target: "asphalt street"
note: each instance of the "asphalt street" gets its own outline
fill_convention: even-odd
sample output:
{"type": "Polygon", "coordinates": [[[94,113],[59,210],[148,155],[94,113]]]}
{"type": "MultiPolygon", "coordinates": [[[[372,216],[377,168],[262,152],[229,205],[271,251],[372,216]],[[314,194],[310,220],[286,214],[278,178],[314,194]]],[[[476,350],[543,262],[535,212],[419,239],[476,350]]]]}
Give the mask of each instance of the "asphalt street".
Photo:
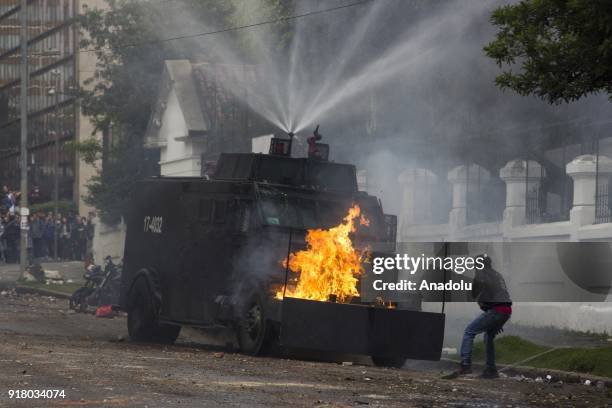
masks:
{"type": "Polygon", "coordinates": [[[453,380],[440,379],[440,367],[435,365],[412,365],[400,370],[373,367],[364,359],[345,364],[292,358],[268,357],[249,357],[232,351],[226,345],[232,338],[224,334],[206,336],[193,329],[184,329],[175,346],[131,343],[127,338],[125,316],[102,320],[91,315],[73,313],[67,309],[67,301],[46,297],[5,292],[0,298],[0,406],[65,406],[208,407],[224,406],[247,407],[349,407],[353,406],[418,407],[446,406],[451,407],[517,407],[608,406],[612,401],[609,389],[581,384],[521,382],[511,377],[485,381],[474,376],[453,380]],[[63,390],[66,397],[51,399],[9,399],[9,390],[39,390],[43,389],[63,390]]]}

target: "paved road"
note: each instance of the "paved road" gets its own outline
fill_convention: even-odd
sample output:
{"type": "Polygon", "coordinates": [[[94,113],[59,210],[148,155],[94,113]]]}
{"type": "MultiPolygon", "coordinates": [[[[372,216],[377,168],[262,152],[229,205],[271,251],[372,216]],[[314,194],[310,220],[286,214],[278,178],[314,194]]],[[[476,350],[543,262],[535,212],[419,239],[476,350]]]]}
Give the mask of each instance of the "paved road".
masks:
{"type": "Polygon", "coordinates": [[[411,370],[382,369],[360,364],[349,365],[278,358],[254,358],[231,352],[220,346],[229,339],[219,335],[213,339],[193,330],[183,330],[177,345],[169,346],[132,343],[126,340],[125,318],[97,319],[90,315],[68,313],[65,301],[31,295],[0,295],[0,406],[83,406],[214,407],[223,405],[253,407],[293,406],[297,407],[400,406],[499,407],[532,406],[603,406],[611,401],[609,390],[581,385],[526,383],[509,378],[494,380],[481,380],[474,377],[450,381],[439,379],[437,369],[411,370]],[[67,398],[52,400],[9,400],[9,389],[50,389],[64,389],[67,398]]]}

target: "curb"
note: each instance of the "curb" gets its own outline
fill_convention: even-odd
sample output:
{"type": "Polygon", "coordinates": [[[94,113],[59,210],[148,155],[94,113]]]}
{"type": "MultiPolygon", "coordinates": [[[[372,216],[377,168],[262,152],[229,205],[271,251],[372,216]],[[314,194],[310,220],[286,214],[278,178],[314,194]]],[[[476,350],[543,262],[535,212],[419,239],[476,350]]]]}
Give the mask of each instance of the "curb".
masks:
{"type": "MultiPolygon", "coordinates": [[[[515,366],[498,364],[498,369],[508,376],[523,375],[527,377],[539,377],[544,378],[548,375],[551,375],[555,381],[561,380],[567,383],[584,383],[585,380],[589,380],[594,383],[599,381],[603,382],[606,388],[612,388],[612,378],[593,375],[586,373],[581,373],[551,369],[540,368],[525,366],[515,366]]],[[[459,365],[459,361],[446,358],[442,358],[441,361],[449,361],[459,365]]],[[[484,369],[484,365],[480,364],[473,364],[473,367],[477,367],[480,369],[484,369]]]]}
{"type": "Polygon", "coordinates": [[[58,292],[50,290],[40,288],[36,288],[25,286],[18,285],[14,287],[14,288],[17,293],[22,294],[35,294],[43,296],[50,296],[62,299],[70,299],[71,295],[62,292],[58,292]]]}
{"type": "Polygon", "coordinates": [[[13,281],[0,281],[0,291],[5,290],[11,290],[15,288],[15,282],[13,281]]]}
{"type": "Polygon", "coordinates": [[[603,382],[606,388],[612,388],[612,378],[604,377],[583,373],[572,372],[550,369],[538,368],[522,366],[516,366],[503,371],[509,375],[515,375],[522,374],[528,376],[545,378],[547,375],[551,375],[556,381],[561,380],[568,383],[584,383],[585,380],[590,380],[594,384],[599,381],[603,382]]]}

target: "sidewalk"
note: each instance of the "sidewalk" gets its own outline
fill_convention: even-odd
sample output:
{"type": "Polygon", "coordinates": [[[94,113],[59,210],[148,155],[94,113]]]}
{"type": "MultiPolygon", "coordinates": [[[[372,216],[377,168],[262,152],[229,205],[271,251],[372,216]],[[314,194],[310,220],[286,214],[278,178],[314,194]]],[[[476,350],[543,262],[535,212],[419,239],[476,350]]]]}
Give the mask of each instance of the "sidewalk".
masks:
{"type": "MultiPolygon", "coordinates": [[[[50,271],[59,271],[63,276],[65,280],[71,280],[75,283],[83,283],[84,265],[83,261],[68,261],[66,262],[45,262],[41,263],[42,269],[50,271]]],[[[7,288],[15,286],[20,275],[20,268],[19,264],[8,264],[0,263],[0,288],[7,288]]]]}

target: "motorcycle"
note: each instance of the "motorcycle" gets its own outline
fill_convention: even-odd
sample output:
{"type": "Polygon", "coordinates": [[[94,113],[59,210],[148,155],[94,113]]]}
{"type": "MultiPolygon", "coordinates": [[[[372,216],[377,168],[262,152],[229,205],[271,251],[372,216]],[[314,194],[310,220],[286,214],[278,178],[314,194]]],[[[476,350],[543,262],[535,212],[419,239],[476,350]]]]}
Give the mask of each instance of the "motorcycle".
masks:
{"type": "Polygon", "coordinates": [[[98,265],[93,265],[88,266],[84,275],[85,283],[82,287],[76,290],[71,296],[69,303],[70,309],[80,312],[94,312],[99,306],[117,304],[120,291],[122,264],[114,264],[111,257],[106,256],[104,268],[98,265]]]}

